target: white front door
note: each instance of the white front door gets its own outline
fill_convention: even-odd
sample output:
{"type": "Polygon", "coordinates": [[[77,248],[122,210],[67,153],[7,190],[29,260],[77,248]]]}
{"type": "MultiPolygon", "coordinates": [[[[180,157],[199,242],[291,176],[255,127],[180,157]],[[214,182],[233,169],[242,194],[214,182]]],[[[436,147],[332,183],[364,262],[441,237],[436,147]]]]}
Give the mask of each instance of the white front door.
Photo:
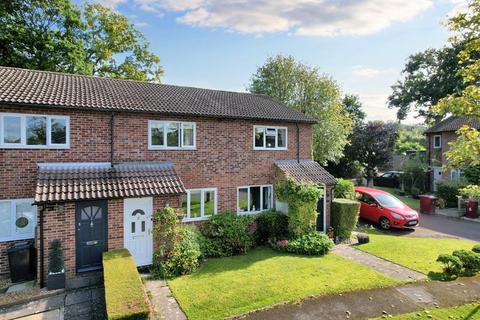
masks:
{"type": "Polygon", "coordinates": [[[438,182],[442,180],[442,167],[433,166],[433,191],[437,192],[437,182],[438,182]]]}
{"type": "Polygon", "coordinates": [[[124,247],[128,249],[134,258],[137,266],[142,266],[152,264],[153,251],[152,228],[152,220],[153,202],[151,197],[145,198],[129,198],[124,200],[124,247]]]}

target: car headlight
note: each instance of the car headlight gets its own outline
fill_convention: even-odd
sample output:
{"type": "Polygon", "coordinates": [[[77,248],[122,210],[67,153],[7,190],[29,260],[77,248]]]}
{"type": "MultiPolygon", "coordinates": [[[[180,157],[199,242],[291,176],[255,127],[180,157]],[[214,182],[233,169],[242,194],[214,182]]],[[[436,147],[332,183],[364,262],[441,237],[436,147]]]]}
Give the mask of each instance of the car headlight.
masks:
{"type": "Polygon", "coordinates": [[[391,214],[393,218],[401,220],[402,220],[406,219],[401,215],[393,212],[391,214]]]}

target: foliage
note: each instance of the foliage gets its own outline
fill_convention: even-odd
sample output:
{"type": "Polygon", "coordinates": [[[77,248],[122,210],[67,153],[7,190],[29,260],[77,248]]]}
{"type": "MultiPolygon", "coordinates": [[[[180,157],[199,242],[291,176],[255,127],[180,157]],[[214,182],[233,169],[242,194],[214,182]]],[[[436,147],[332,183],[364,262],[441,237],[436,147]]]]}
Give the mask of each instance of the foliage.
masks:
{"type": "Polygon", "coordinates": [[[460,196],[461,195],[466,197],[469,199],[480,201],[480,185],[467,185],[466,187],[459,189],[460,196]]]}
{"type": "Polygon", "coordinates": [[[423,133],[425,131],[425,127],[421,125],[416,125],[410,126],[404,125],[400,125],[398,135],[398,137],[396,141],[394,150],[397,155],[402,155],[409,151],[422,151],[426,150],[426,145],[425,137],[423,133]]]}
{"type": "Polygon", "coordinates": [[[280,212],[272,210],[262,212],[255,217],[256,221],[256,229],[255,233],[256,241],[259,245],[265,243],[270,239],[286,239],[289,237],[288,232],[288,216],[280,212]]]}
{"type": "Polygon", "coordinates": [[[170,207],[166,207],[162,210],[154,212],[152,219],[153,221],[153,228],[152,233],[154,242],[159,246],[155,255],[155,263],[160,264],[169,257],[174,247],[176,239],[176,232],[175,228],[178,222],[178,218],[176,210],[170,207]]]}
{"type": "Polygon", "coordinates": [[[441,198],[445,200],[445,205],[448,207],[456,207],[458,202],[457,194],[459,196],[459,190],[467,185],[467,183],[463,178],[459,178],[452,180],[444,180],[437,182],[437,195],[441,198]]]}
{"type": "Polygon", "coordinates": [[[353,200],[355,196],[355,191],[353,182],[350,181],[345,179],[339,178],[338,177],[334,190],[334,194],[335,198],[340,198],[351,199],[353,200]]]}
{"type": "MultiPolygon", "coordinates": [[[[455,116],[465,116],[480,117],[480,22],[480,2],[476,0],[470,0],[468,4],[468,10],[465,12],[460,12],[449,20],[448,25],[449,29],[455,34],[450,40],[453,46],[457,46],[461,45],[462,49],[457,53],[459,71],[455,74],[462,77],[464,86],[459,90],[448,94],[435,105],[430,110],[441,115],[451,114],[455,116]]],[[[449,143],[450,148],[445,154],[448,161],[448,166],[452,168],[462,168],[480,165],[480,132],[478,129],[465,125],[457,131],[458,136],[457,140],[449,143]]]]}
{"type": "Polygon", "coordinates": [[[220,248],[217,246],[215,241],[207,237],[197,230],[197,239],[199,246],[202,258],[213,257],[219,257],[223,255],[220,248]]]}
{"type": "Polygon", "coordinates": [[[297,183],[292,179],[288,177],[284,179],[277,179],[275,190],[277,198],[282,201],[288,204],[288,227],[289,233],[293,238],[297,238],[314,230],[314,227],[316,223],[316,215],[317,203],[324,191],[317,186],[312,184],[297,183]]]}
{"type": "Polygon", "coordinates": [[[430,170],[430,167],[427,162],[426,157],[424,154],[417,153],[407,157],[403,163],[402,168],[403,173],[401,177],[403,184],[405,189],[408,193],[417,195],[420,193],[425,191],[428,180],[427,178],[427,174],[430,170]]]}
{"type": "Polygon", "coordinates": [[[191,226],[178,226],[175,228],[176,240],[172,251],[168,257],[159,267],[159,275],[163,277],[169,277],[192,273],[192,272],[196,271],[199,265],[199,259],[201,255],[201,252],[195,228],[191,226]]]}
{"type": "Polygon", "coordinates": [[[476,253],[480,254],[480,244],[477,244],[473,246],[472,251],[476,253]]]}
{"type": "Polygon", "coordinates": [[[316,231],[309,233],[304,235],[294,240],[288,241],[284,244],[280,243],[276,245],[274,243],[273,248],[286,252],[304,255],[321,256],[327,254],[334,246],[333,241],[326,235],[316,231]]]}
{"type": "Polygon", "coordinates": [[[456,256],[449,254],[440,254],[436,261],[442,263],[443,265],[443,272],[447,274],[448,275],[452,275],[457,276],[461,274],[463,267],[462,261],[456,256]]]}
{"type": "Polygon", "coordinates": [[[467,179],[469,183],[474,184],[480,185],[480,165],[476,166],[470,166],[464,169],[462,175],[465,179],[467,179]]]}
{"type": "Polygon", "coordinates": [[[49,272],[52,273],[57,273],[64,272],[64,261],[62,245],[60,240],[53,240],[50,245],[49,252],[49,272]]]}
{"type": "Polygon", "coordinates": [[[13,0],[0,2],[0,60],[4,66],[92,75],[141,80],[159,81],[163,72],[159,62],[158,56],[149,51],[149,44],[143,35],[129,22],[127,18],[116,11],[98,4],[88,3],[81,6],[77,5],[70,0],[51,0],[47,1],[37,0],[13,0]]]}
{"type": "Polygon", "coordinates": [[[253,222],[253,217],[244,215],[237,215],[233,213],[225,213],[212,216],[201,228],[200,230],[204,236],[211,240],[210,244],[212,247],[209,251],[210,254],[218,254],[218,256],[229,256],[246,253],[254,244],[254,239],[252,234],[250,231],[250,227],[253,222]]]}
{"type": "Polygon", "coordinates": [[[463,274],[468,275],[473,275],[478,272],[480,271],[480,255],[472,251],[466,250],[455,250],[452,254],[453,256],[458,257],[461,262],[463,266],[463,274]]]}
{"type": "Polygon", "coordinates": [[[353,122],[341,102],[340,90],[338,84],[328,76],[321,74],[317,68],[306,65],[296,61],[293,57],[278,55],[267,59],[264,65],[258,68],[256,73],[252,77],[249,89],[252,93],[268,95],[275,100],[283,103],[289,107],[304,113],[318,120],[319,124],[315,125],[313,129],[313,151],[314,159],[323,165],[328,161],[335,161],[343,156],[343,150],[348,141],[348,136],[352,132],[353,122]]]}
{"type": "Polygon", "coordinates": [[[143,286],[134,261],[132,257],[127,249],[109,251],[103,253],[103,267],[105,294],[105,299],[108,319],[117,319],[140,320],[149,319],[149,309],[146,300],[147,298],[143,289],[143,286]]]}
{"type": "Polygon", "coordinates": [[[343,97],[342,102],[343,105],[345,110],[350,116],[354,121],[355,126],[359,125],[363,123],[366,117],[366,114],[362,109],[363,106],[360,100],[359,96],[350,94],[348,94],[343,97]]]}
{"type": "Polygon", "coordinates": [[[300,301],[311,296],[333,295],[349,291],[356,291],[396,285],[400,283],[369,268],[333,254],[320,257],[307,257],[274,251],[267,247],[262,247],[250,251],[245,255],[222,258],[208,259],[199,271],[194,274],[178,277],[168,281],[169,287],[188,319],[197,320],[223,319],[276,304],[291,301],[300,301]]]}
{"type": "Polygon", "coordinates": [[[371,182],[376,172],[377,167],[385,165],[392,157],[394,145],[398,135],[397,132],[397,125],[394,123],[387,123],[380,121],[373,121],[359,127],[352,136],[352,146],[354,146],[356,151],[358,161],[365,167],[365,174],[370,183],[371,182]]]}
{"type": "Polygon", "coordinates": [[[354,229],[356,225],[358,220],[360,207],[360,203],[356,201],[348,199],[333,199],[331,207],[331,224],[335,231],[335,234],[342,240],[350,238],[351,234],[354,229]]]}

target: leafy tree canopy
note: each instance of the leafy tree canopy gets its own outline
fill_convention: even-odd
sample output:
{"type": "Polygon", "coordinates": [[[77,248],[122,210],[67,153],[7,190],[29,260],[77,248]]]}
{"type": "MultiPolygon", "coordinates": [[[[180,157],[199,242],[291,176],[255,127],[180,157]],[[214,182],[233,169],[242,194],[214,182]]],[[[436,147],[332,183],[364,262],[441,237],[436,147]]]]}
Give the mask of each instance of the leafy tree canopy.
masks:
{"type": "Polygon", "coordinates": [[[343,151],[353,127],[353,121],[342,104],[339,86],[333,79],[320,73],[318,69],[298,62],[291,56],[278,55],[269,58],[263,66],[259,67],[256,73],[252,77],[249,89],[252,93],[263,94],[267,95],[278,101],[283,103],[292,108],[311,116],[319,121],[320,125],[315,125],[313,131],[313,149],[314,159],[323,164],[329,161],[336,161],[343,156],[343,151]]]}
{"type": "Polygon", "coordinates": [[[426,128],[421,125],[400,125],[398,134],[399,134],[398,138],[395,144],[395,153],[400,155],[405,153],[409,151],[422,151],[426,150],[426,145],[425,137],[423,133],[426,128]]]}
{"type": "Polygon", "coordinates": [[[355,122],[355,126],[356,125],[362,124],[366,117],[366,113],[362,110],[362,104],[358,96],[352,94],[348,94],[343,97],[342,102],[346,112],[351,115],[355,122]]]}
{"type": "Polygon", "coordinates": [[[160,63],[159,57],[149,51],[149,44],[141,33],[122,15],[98,4],[87,3],[83,6],[76,5],[70,0],[12,0],[0,2],[0,61],[2,65],[7,66],[41,70],[65,72],[88,75],[94,75],[139,80],[159,81],[163,72],[160,63]]]}

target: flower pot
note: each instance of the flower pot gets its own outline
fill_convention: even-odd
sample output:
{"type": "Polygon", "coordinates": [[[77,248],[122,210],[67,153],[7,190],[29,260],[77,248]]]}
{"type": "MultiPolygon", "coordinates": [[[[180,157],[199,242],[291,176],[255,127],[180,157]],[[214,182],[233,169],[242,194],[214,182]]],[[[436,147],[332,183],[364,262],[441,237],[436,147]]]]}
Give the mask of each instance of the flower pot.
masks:
{"type": "Polygon", "coordinates": [[[53,290],[65,288],[65,274],[64,272],[61,272],[57,273],[49,273],[48,276],[48,282],[47,286],[48,290],[53,290]]]}
{"type": "Polygon", "coordinates": [[[334,231],[328,231],[327,234],[327,236],[331,239],[335,238],[334,237],[334,231]]]}

